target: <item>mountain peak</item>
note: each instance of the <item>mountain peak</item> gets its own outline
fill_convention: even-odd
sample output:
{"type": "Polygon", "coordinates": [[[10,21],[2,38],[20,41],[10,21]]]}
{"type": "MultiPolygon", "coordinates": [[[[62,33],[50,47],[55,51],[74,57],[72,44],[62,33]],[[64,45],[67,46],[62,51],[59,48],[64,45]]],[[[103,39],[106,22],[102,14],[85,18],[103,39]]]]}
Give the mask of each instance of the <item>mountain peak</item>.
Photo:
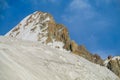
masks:
{"type": "Polygon", "coordinates": [[[53,18],[50,14],[41,12],[39,11],[37,11],[33,13],[24,18],[21,22],[10,31],[4,36],[6,36],[15,37],[21,39],[33,41],[38,41],[39,40],[38,37],[39,34],[43,35],[42,31],[44,31],[45,34],[45,30],[48,26],[49,21],[50,22],[54,22],[53,18]]]}
{"type": "Polygon", "coordinates": [[[24,40],[34,41],[38,41],[44,44],[47,44],[53,47],[60,48],[61,50],[64,46],[67,40],[68,41],[69,41],[69,37],[68,32],[66,27],[63,26],[65,25],[55,23],[55,22],[53,18],[50,14],[38,11],[37,11],[33,13],[24,18],[21,22],[10,31],[4,36],[7,36],[14,37],[24,40]]]}
{"type": "Polygon", "coordinates": [[[56,23],[52,16],[50,14],[42,12],[37,11],[33,13],[24,18],[20,23],[5,35],[5,36],[14,37],[19,39],[33,41],[37,41],[43,44],[46,44],[54,48],[59,48],[61,50],[65,50],[70,51],[78,55],[82,56],[87,59],[93,62],[100,64],[102,64],[102,59],[97,57],[100,57],[95,55],[93,55],[86,50],[84,46],[80,46],[72,40],[70,39],[69,34],[67,29],[64,25],[56,23]]]}

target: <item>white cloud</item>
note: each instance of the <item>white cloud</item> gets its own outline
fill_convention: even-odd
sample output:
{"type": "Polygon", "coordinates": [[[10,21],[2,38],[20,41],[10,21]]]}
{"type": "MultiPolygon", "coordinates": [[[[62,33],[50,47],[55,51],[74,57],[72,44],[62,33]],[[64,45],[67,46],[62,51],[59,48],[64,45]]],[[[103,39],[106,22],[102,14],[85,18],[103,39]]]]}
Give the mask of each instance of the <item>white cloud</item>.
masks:
{"type": "Polygon", "coordinates": [[[7,1],[5,0],[0,0],[0,20],[3,20],[4,18],[3,12],[8,8],[10,8],[10,6],[9,6],[7,1]]]}
{"type": "MultiPolygon", "coordinates": [[[[89,22],[87,21],[91,22],[89,21],[95,21],[94,25],[93,23],[94,26],[100,24],[98,25],[104,24],[104,26],[105,24],[104,29],[105,27],[106,26],[110,24],[108,20],[104,18],[104,16],[100,13],[96,11],[95,6],[92,6],[94,5],[90,3],[90,0],[75,0],[71,1],[71,2],[68,6],[65,11],[65,13],[66,14],[62,15],[63,20],[67,22],[71,22],[70,23],[75,21],[75,23],[78,24],[79,24],[79,22],[82,22],[81,23],[86,21],[89,22]],[[78,23],[76,21],[79,21],[78,23]]],[[[97,0],[94,2],[99,2],[100,4],[100,0],[97,0]]],[[[112,1],[110,0],[105,0],[105,2],[112,1]]],[[[104,0],[101,0],[102,1],[104,0]]]]}
{"type": "Polygon", "coordinates": [[[66,13],[66,14],[62,16],[65,21],[67,21],[67,17],[68,18],[68,22],[69,21],[80,19],[78,20],[83,19],[85,20],[86,19],[87,20],[93,18],[97,15],[99,15],[95,10],[94,12],[94,7],[92,7],[92,6],[89,2],[88,0],[73,0],[68,6],[65,11],[66,13]],[[71,16],[67,15],[67,13],[71,13],[71,16]]]}
{"type": "Polygon", "coordinates": [[[85,0],[74,0],[74,2],[73,0],[69,6],[70,9],[73,10],[86,9],[90,9],[91,7],[91,5],[85,0]]]}

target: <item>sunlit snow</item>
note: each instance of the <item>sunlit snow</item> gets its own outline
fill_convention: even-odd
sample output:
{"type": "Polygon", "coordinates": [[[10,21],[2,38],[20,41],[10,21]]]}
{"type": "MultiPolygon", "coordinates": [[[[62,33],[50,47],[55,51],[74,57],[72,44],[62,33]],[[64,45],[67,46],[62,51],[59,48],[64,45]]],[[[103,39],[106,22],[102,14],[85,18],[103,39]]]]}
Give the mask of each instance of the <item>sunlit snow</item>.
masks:
{"type": "Polygon", "coordinates": [[[38,42],[34,42],[18,40],[15,38],[4,37],[0,37],[0,80],[120,80],[117,76],[105,67],[92,63],[81,57],[70,53],[70,52],[63,51],[56,49],[50,47],[46,45],[44,45],[38,42]]]}

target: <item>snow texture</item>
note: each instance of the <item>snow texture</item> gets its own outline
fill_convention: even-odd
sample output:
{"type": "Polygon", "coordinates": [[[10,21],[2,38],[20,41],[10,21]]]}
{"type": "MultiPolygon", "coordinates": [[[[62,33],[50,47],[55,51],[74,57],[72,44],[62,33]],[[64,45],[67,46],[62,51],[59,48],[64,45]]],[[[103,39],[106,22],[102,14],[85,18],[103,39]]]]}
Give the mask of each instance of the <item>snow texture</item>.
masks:
{"type": "Polygon", "coordinates": [[[105,67],[92,63],[81,57],[70,53],[70,52],[63,51],[49,47],[49,46],[41,44],[40,42],[36,42],[24,41],[16,39],[17,38],[3,37],[1,35],[0,40],[0,80],[120,80],[117,76],[105,67]]]}
{"type": "Polygon", "coordinates": [[[47,45],[53,48],[58,48],[56,49],[67,51],[63,48],[64,44],[63,42],[52,40],[54,41],[47,44],[47,45]]]}

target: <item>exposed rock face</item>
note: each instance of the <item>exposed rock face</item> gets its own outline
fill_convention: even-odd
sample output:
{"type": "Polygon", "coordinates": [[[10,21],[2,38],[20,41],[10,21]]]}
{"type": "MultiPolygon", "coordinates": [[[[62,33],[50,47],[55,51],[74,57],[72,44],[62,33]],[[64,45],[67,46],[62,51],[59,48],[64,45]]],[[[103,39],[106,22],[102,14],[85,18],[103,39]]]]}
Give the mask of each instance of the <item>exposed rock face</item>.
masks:
{"type": "Polygon", "coordinates": [[[81,56],[91,61],[92,61],[92,54],[89,53],[83,45],[79,46],[78,47],[78,48],[76,52],[76,54],[81,56]]]}
{"type": "Polygon", "coordinates": [[[114,57],[112,58],[110,55],[107,60],[106,59],[104,63],[105,65],[105,66],[113,72],[120,77],[120,56],[114,57]]]}
{"type": "Polygon", "coordinates": [[[85,47],[84,46],[80,46],[76,43],[74,41],[70,40],[69,34],[67,29],[64,25],[60,24],[58,24],[56,23],[51,15],[47,13],[39,12],[37,11],[23,19],[18,25],[5,35],[6,36],[15,37],[21,39],[33,41],[38,41],[44,44],[46,44],[55,48],[64,49],[65,49],[72,52],[85,58],[92,62],[94,62],[98,64],[102,64],[102,59],[97,55],[93,55],[87,51],[85,47]]]}
{"type": "Polygon", "coordinates": [[[73,53],[77,53],[76,52],[78,49],[78,45],[73,41],[71,41],[70,48],[70,49],[73,53]]]}
{"type": "Polygon", "coordinates": [[[93,57],[93,62],[98,64],[103,65],[103,60],[101,58],[98,54],[94,54],[93,57]]]}
{"type": "MultiPolygon", "coordinates": [[[[65,27],[63,27],[65,26],[61,24],[49,23],[48,26],[48,37],[46,41],[46,43],[50,43],[55,41],[60,42],[62,42],[64,44],[62,48],[66,45],[69,44],[67,43],[71,41],[70,40],[67,28],[65,27]]],[[[59,49],[59,46],[55,46],[58,47],[59,49]]],[[[67,49],[67,48],[68,47],[64,48],[67,49]]],[[[68,50],[69,50],[69,49],[68,48],[68,50]]]]}
{"type": "Polygon", "coordinates": [[[103,61],[99,55],[95,54],[94,55],[89,52],[83,45],[82,45],[78,46],[79,47],[75,50],[77,51],[74,51],[74,53],[83,57],[90,61],[95,63],[98,64],[103,65],[103,61]]]}

